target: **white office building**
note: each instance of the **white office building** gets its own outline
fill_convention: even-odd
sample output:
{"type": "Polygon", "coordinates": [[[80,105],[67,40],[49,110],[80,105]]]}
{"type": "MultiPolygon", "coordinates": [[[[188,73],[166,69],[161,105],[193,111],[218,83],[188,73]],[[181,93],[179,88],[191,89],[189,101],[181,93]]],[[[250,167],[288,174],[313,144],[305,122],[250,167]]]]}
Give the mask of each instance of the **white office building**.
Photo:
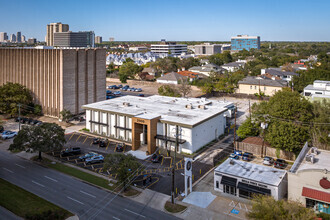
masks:
{"type": "Polygon", "coordinates": [[[157,54],[165,54],[180,55],[183,53],[187,53],[187,45],[185,44],[176,44],[176,42],[169,42],[163,41],[159,44],[152,44],[151,47],[151,52],[157,54]]]}
{"type": "Polygon", "coordinates": [[[251,199],[255,194],[269,195],[275,198],[273,199],[279,200],[285,198],[287,191],[287,171],[278,169],[249,162],[243,162],[245,161],[231,159],[229,158],[215,169],[214,174],[214,189],[223,193],[230,194],[234,196],[251,199]]]}
{"type": "Polygon", "coordinates": [[[120,97],[113,99],[85,105],[82,108],[86,110],[86,128],[95,133],[108,137],[132,144],[132,149],[137,150],[141,147],[147,147],[148,153],[153,153],[157,147],[174,150],[176,139],[176,125],[178,129],[179,152],[189,153],[193,153],[211,141],[217,138],[224,133],[226,124],[226,115],[230,115],[227,106],[231,106],[232,102],[214,101],[208,100],[204,98],[178,98],[154,95],[149,97],[127,96],[120,97]]]}

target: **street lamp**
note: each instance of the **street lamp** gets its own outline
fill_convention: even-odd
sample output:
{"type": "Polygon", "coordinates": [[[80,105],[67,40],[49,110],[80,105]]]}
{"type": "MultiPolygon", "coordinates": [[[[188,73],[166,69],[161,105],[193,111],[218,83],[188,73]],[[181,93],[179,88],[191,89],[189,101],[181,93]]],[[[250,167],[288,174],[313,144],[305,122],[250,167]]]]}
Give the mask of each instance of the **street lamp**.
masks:
{"type": "Polygon", "coordinates": [[[268,126],[268,123],[264,122],[261,122],[261,125],[260,125],[263,131],[263,134],[261,135],[262,137],[262,146],[261,153],[261,157],[263,157],[264,149],[264,140],[265,132],[268,126]]]}

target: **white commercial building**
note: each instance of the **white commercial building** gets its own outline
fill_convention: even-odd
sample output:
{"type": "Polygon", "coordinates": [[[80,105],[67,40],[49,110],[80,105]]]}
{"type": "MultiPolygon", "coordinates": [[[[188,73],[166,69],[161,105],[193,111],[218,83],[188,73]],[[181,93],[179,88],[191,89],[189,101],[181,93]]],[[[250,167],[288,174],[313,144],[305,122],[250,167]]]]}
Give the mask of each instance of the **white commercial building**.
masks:
{"type": "Polygon", "coordinates": [[[224,133],[226,124],[226,115],[229,115],[227,106],[231,106],[232,103],[228,102],[211,101],[204,98],[178,98],[154,95],[149,97],[125,96],[113,99],[85,105],[82,108],[86,110],[86,128],[95,133],[126,142],[132,143],[132,149],[136,150],[143,146],[147,146],[148,153],[152,153],[159,147],[174,150],[176,139],[176,127],[178,127],[178,137],[179,147],[178,151],[191,154],[210,142],[216,139],[224,133]]]}
{"type": "Polygon", "coordinates": [[[326,81],[316,80],[313,83],[313,85],[309,85],[304,88],[304,96],[311,96],[312,98],[317,96],[325,98],[330,98],[330,81],[326,81]]]}
{"type": "Polygon", "coordinates": [[[139,47],[129,47],[129,51],[143,51],[148,50],[148,47],[141,46],[139,47]]]}
{"type": "Polygon", "coordinates": [[[174,42],[168,42],[162,41],[162,43],[160,44],[152,44],[151,47],[151,52],[157,54],[165,54],[180,55],[183,53],[187,53],[187,45],[185,44],[177,44],[174,42]]]}
{"type": "Polygon", "coordinates": [[[278,169],[249,162],[243,162],[245,161],[231,159],[229,158],[215,169],[214,174],[214,189],[223,193],[230,194],[234,196],[251,199],[255,194],[269,195],[275,198],[273,199],[279,200],[285,198],[287,191],[287,171],[278,169]]]}

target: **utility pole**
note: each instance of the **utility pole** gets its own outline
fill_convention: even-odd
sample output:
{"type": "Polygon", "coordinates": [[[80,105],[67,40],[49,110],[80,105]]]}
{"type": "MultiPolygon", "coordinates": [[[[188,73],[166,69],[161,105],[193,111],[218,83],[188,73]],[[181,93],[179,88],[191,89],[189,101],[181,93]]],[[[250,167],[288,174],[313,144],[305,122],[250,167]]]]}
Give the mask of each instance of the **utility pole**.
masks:
{"type": "Polygon", "coordinates": [[[235,115],[234,130],[234,143],[233,141],[234,145],[234,150],[236,150],[236,118],[237,106],[237,102],[235,106],[235,111],[234,115],[235,115]]]}
{"type": "Polygon", "coordinates": [[[21,123],[20,110],[21,104],[18,104],[18,109],[19,117],[18,115],[19,121],[19,132],[21,129],[21,123]]]}
{"type": "Polygon", "coordinates": [[[175,192],[175,166],[176,156],[176,152],[178,148],[178,125],[176,125],[176,141],[175,145],[174,158],[172,165],[173,166],[172,169],[172,188],[171,197],[172,195],[171,200],[172,204],[174,204],[175,192]]]}
{"type": "Polygon", "coordinates": [[[251,120],[251,111],[250,102],[250,98],[249,101],[249,114],[251,120]]]}

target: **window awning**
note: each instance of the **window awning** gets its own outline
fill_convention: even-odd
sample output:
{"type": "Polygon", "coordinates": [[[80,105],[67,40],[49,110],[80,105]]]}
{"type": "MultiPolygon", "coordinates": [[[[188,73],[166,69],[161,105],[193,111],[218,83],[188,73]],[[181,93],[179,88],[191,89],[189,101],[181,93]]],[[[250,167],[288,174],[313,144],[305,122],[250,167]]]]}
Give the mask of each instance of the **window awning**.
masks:
{"type": "Polygon", "coordinates": [[[245,191],[249,191],[249,192],[261,194],[266,195],[271,195],[271,190],[248,184],[247,184],[240,182],[239,181],[237,189],[238,188],[245,191]]]}
{"type": "Polygon", "coordinates": [[[236,178],[232,178],[227,176],[222,176],[221,183],[221,184],[226,185],[227,185],[231,186],[236,187],[237,180],[236,178]]]}
{"type": "Polygon", "coordinates": [[[302,196],[303,196],[320,201],[327,202],[325,203],[330,203],[330,193],[325,192],[308,188],[307,187],[303,187],[302,192],[302,196]]]}
{"type": "Polygon", "coordinates": [[[121,130],[126,130],[131,131],[132,129],[119,126],[114,125],[116,126],[113,127],[120,129],[121,130]]]}

